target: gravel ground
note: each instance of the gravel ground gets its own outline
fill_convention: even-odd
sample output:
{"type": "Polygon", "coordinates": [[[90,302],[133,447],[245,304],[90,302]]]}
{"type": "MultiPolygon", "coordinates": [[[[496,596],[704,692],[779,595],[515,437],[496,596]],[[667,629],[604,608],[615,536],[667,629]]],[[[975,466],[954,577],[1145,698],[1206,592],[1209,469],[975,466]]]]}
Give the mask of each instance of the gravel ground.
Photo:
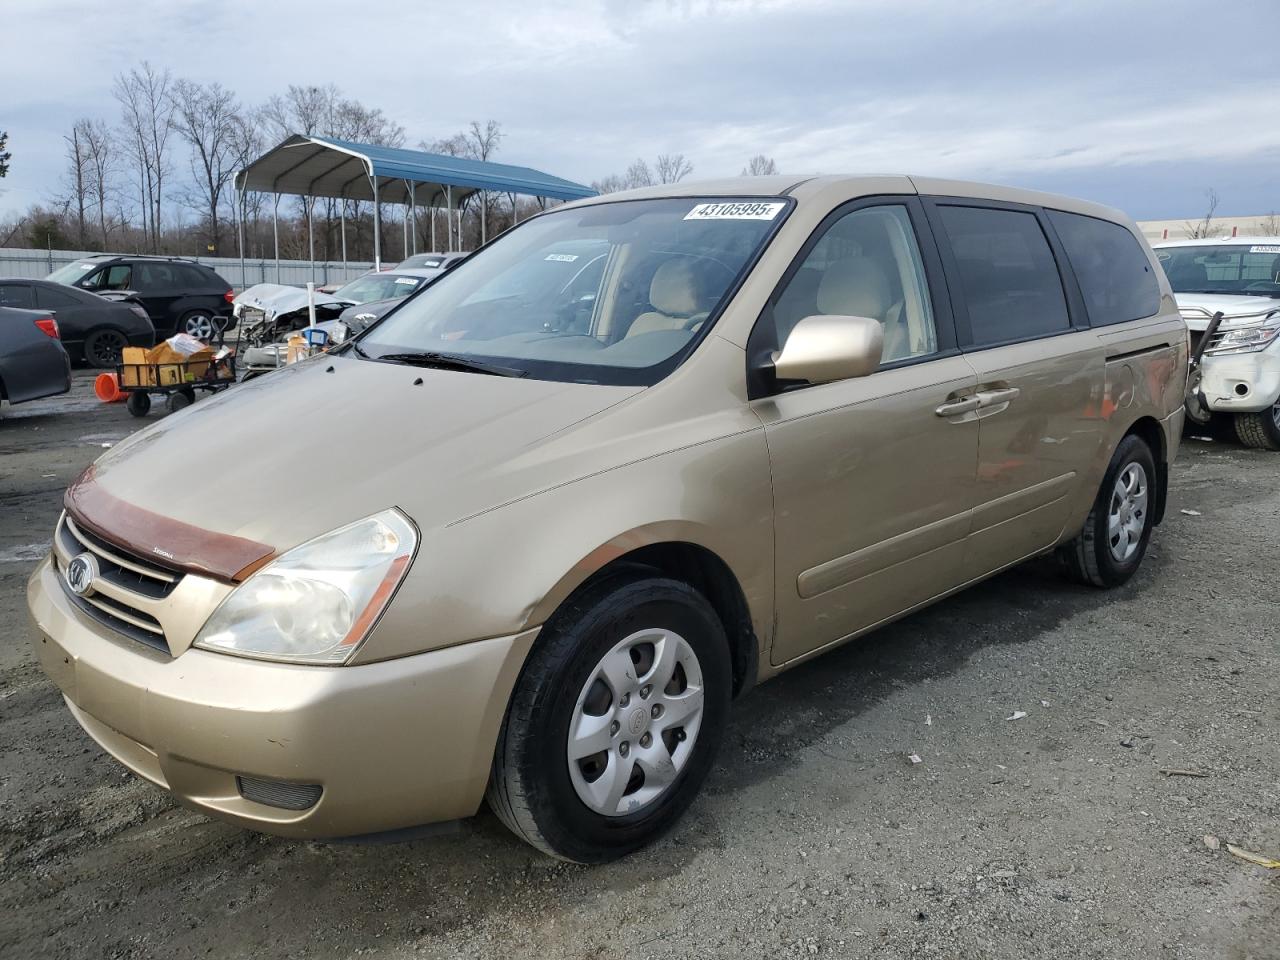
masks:
{"type": "Polygon", "coordinates": [[[1108,594],[1066,584],[1047,560],[1029,564],[760,687],[739,701],[717,768],[690,814],[663,842],[621,864],[589,869],[552,862],[512,839],[489,812],[429,837],[393,845],[309,844],[250,834],[178,807],[163,792],[126,772],[80,731],[30,652],[24,595],[25,577],[47,546],[64,486],[102,450],[138,426],[121,407],[97,406],[83,376],[71,396],[18,407],[0,425],[0,622],[10,627],[0,648],[0,956],[92,957],[867,957],[1280,958],[1280,871],[1244,863],[1226,851],[1227,842],[1280,858],[1280,591],[1280,456],[1190,440],[1174,468],[1171,510],[1138,577],[1108,594]]]}

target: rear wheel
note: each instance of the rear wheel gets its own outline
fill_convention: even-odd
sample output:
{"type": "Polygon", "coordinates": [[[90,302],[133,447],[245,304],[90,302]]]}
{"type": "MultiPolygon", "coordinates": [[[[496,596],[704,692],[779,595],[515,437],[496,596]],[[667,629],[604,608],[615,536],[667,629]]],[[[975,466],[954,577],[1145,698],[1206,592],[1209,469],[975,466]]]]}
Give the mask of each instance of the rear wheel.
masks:
{"type": "Polygon", "coordinates": [[[542,632],[517,684],[499,737],[487,797],[492,809],[514,833],[543,851],[566,860],[592,864],[617,859],[652,841],[672,824],[690,804],[712,764],[727,717],[732,681],[727,641],[718,618],[703,596],[678,580],[651,579],[603,581],[567,604],[542,632]]]}
{"type": "Polygon", "coordinates": [[[1280,398],[1270,409],[1258,413],[1236,414],[1234,420],[1235,429],[1240,442],[1251,448],[1275,451],[1280,451],[1280,398]]]}
{"type": "Polygon", "coordinates": [[[181,388],[170,393],[167,398],[166,403],[166,407],[169,413],[175,413],[191,405],[195,400],[195,396],[194,391],[190,388],[181,388]]]}
{"type": "Polygon", "coordinates": [[[211,313],[202,310],[190,311],[182,316],[177,326],[177,331],[186,333],[198,339],[206,342],[212,339],[215,333],[214,317],[211,313]]]}
{"type": "Polygon", "coordinates": [[[123,349],[128,345],[127,336],[116,330],[104,329],[91,332],[86,338],[83,345],[83,352],[86,362],[95,368],[104,369],[113,367],[121,362],[123,349]]]}
{"type": "Polygon", "coordinates": [[[1114,587],[1123,584],[1136,572],[1145,555],[1152,529],[1158,493],[1155,484],[1157,475],[1150,447],[1141,438],[1129,434],[1119,445],[1109,465],[1091,511],[1080,534],[1073,540],[1059,548],[1059,554],[1073,579],[1099,587],[1114,587]]]}

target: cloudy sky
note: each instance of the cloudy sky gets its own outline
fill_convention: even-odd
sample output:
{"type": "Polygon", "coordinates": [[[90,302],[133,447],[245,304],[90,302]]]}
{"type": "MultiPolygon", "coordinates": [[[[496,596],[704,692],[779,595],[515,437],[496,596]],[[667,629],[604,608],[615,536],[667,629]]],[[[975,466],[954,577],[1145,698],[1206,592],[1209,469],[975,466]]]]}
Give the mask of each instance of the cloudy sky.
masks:
{"type": "Polygon", "coordinates": [[[695,164],[694,178],[736,174],[755,152],[773,156],[783,172],[905,172],[1006,182],[1078,195],[1121,207],[1140,219],[1198,217],[1208,188],[1219,193],[1219,214],[1248,215],[1280,210],[1280,93],[1273,47],[1280,28],[1280,2],[1239,0],[1215,4],[1177,0],[977,0],[919,3],[908,0],[559,0],[463,0],[374,5],[310,0],[134,0],[125,6],[78,0],[3,0],[3,36],[0,40],[0,128],[9,130],[13,169],[0,186],[0,217],[58,194],[63,135],[80,115],[116,119],[111,79],[143,58],[198,81],[219,79],[252,104],[293,84],[336,83],[346,95],[382,109],[406,128],[410,144],[451,134],[473,119],[497,119],[508,134],[498,158],[586,182],[624,169],[634,157],[683,151],[695,164]]]}

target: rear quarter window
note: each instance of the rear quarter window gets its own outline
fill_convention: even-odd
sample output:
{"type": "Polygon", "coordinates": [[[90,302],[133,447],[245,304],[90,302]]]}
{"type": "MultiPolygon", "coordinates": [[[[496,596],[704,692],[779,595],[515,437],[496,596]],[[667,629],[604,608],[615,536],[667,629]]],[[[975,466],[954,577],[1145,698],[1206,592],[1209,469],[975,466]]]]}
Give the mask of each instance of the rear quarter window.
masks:
{"type": "Polygon", "coordinates": [[[1158,312],[1160,298],[1159,285],[1148,257],[1132,233],[1119,224],[1083,215],[1051,210],[1047,214],[1061,241],[1081,288],[1091,325],[1100,326],[1117,324],[1152,316],[1158,312]]]}
{"type": "Polygon", "coordinates": [[[938,211],[953,254],[967,308],[973,346],[988,346],[1066,332],[1071,326],[1060,274],[1051,249],[1035,214],[1023,211],[939,204],[938,211]]]}

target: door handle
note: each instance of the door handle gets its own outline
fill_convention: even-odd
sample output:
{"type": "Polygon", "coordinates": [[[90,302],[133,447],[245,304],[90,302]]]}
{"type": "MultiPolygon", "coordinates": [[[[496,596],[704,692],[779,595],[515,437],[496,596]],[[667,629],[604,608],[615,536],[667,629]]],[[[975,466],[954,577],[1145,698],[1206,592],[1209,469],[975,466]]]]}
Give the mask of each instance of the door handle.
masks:
{"type": "Polygon", "coordinates": [[[935,412],[938,417],[948,418],[974,412],[980,408],[982,401],[978,396],[960,398],[953,401],[949,401],[936,408],[935,412]]]}
{"type": "Polygon", "coordinates": [[[979,402],[979,407],[983,408],[1000,404],[1006,404],[1017,398],[1020,394],[1020,389],[1016,387],[1005,388],[986,391],[979,391],[976,396],[979,402]]]}

